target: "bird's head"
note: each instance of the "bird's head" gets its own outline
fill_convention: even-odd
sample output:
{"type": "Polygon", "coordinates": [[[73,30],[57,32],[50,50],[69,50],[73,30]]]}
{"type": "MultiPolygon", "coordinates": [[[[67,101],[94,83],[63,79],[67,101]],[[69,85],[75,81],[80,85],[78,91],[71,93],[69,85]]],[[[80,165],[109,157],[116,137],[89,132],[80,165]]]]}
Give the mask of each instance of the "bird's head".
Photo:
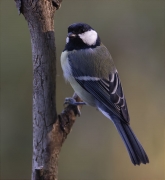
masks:
{"type": "Polygon", "coordinates": [[[68,34],[66,40],[66,44],[67,50],[76,50],[89,48],[93,48],[100,45],[100,39],[97,33],[92,27],[87,24],[83,23],[74,23],[68,27],[68,34]]]}

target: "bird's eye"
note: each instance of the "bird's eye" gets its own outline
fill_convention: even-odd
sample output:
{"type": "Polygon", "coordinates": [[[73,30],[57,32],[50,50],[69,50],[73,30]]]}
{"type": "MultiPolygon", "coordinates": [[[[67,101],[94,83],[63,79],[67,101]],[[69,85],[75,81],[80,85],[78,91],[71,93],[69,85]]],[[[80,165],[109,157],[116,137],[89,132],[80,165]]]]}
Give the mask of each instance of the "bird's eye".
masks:
{"type": "Polygon", "coordinates": [[[82,28],[81,33],[84,33],[85,31],[85,29],[83,29],[82,28]]]}

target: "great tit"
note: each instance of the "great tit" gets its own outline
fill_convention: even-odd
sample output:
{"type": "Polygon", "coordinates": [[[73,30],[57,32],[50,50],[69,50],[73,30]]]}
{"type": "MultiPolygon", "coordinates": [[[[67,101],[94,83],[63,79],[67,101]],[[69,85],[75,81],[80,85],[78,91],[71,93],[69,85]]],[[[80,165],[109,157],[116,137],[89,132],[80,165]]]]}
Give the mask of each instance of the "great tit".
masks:
{"type": "Polygon", "coordinates": [[[98,34],[92,27],[87,24],[83,23],[74,23],[68,27],[68,35],[67,35],[65,48],[61,55],[61,64],[64,76],[67,81],[69,81],[76,94],[87,104],[97,108],[100,112],[113,122],[121,137],[126,147],[132,162],[135,165],[145,164],[150,162],[147,155],[139,141],[136,137],[132,130],[130,126],[130,120],[127,107],[126,101],[121,84],[118,73],[108,49],[101,43],[101,40],[98,34]]]}

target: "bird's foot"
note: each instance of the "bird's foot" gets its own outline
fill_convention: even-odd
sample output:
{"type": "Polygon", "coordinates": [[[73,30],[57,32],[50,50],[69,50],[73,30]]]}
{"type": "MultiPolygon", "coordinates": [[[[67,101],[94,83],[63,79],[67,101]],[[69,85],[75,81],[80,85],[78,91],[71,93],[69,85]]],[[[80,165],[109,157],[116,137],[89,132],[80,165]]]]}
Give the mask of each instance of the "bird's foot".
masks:
{"type": "Polygon", "coordinates": [[[70,105],[76,105],[74,106],[82,105],[86,105],[86,103],[84,102],[77,102],[74,98],[70,97],[66,97],[68,98],[65,98],[64,105],[67,105],[65,104],[70,105]]]}
{"type": "Polygon", "coordinates": [[[65,97],[64,106],[67,105],[71,105],[76,106],[77,110],[78,117],[79,116],[81,115],[81,112],[79,108],[79,105],[86,105],[86,103],[84,102],[77,102],[74,98],[70,97],[67,97],[66,99],[65,97]]]}

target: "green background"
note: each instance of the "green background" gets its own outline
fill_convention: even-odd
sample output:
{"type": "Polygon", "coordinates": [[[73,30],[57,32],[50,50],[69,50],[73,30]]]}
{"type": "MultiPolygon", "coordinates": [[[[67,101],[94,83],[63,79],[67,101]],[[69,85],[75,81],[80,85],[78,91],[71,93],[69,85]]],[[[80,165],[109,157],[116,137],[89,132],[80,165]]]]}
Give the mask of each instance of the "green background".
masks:
{"type": "MultiPolygon", "coordinates": [[[[64,98],[73,94],[73,90],[65,81],[62,74],[60,63],[60,54],[64,47],[67,31],[67,27],[74,22],[84,22],[90,24],[99,34],[103,42],[110,51],[119,73],[127,100],[131,121],[131,126],[145,149],[150,159],[150,164],[138,166],[134,166],[131,162],[124,146],[113,124],[107,119],[97,110],[88,106],[83,107],[81,117],[76,122],[61,151],[59,165],[59,180],[165,180],[165,0],[112,0],[63,0],[61,9],[56,12],[55,17],[55,31],[57,51],[57,108],[58,112],[62,112],[64,98]]],[[[1,73],[1,102],[0,113],[1,121],[0,144],[0,150],[1,180],[30,180],[31,174],[32,138],[32,66],[30,36],[27,24],[23,16],[18,16],[14,0],[1,0],[0,13],[0,51],[1,73]]]]}

